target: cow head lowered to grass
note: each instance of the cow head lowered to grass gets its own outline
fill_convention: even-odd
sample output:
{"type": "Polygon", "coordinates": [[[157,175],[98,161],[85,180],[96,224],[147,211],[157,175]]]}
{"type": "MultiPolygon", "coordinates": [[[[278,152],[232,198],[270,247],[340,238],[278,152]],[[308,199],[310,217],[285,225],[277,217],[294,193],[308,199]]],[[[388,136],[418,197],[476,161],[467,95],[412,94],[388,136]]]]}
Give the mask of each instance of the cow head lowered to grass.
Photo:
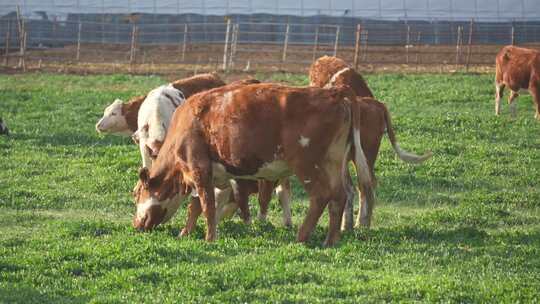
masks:
{"type": "MultiPolygon", "coordinates": [[[[153,165],[149,170],[143,169],[139,177],[140,186],[136,195],[137,212],[133,222],[136,228],[149,229],[167,216],[169,201],[191,189],[195,190],[200,200],[207,224],[206,240],[213,241],[217,237],[216,224],[216,208],[214,187],[227,188],[230,179],[262,179],[275,181],[294,174],[298,177],[310,198],[310,206],[306,218],[300,227],[297,238],[301,242],[307,241],[324,209],[329,205],[330,221],[325,245],[333,245],[338,239],[345,198],[344,187],[349,151],[354,146],[355,156],[353,160],[359,174],[358,182],[366,189],[371,189],[371,175],[361,148],[359,128],[360,108],[352,101],[356,96],[350,88],[295,88],[272,84],[255,84],[234,88],[222,87],[192,96],[188,101],[174,113],[168,133],[153,165]]],[[[371,190],[367,195],[370,205],[375,201],[371,190]]]]}

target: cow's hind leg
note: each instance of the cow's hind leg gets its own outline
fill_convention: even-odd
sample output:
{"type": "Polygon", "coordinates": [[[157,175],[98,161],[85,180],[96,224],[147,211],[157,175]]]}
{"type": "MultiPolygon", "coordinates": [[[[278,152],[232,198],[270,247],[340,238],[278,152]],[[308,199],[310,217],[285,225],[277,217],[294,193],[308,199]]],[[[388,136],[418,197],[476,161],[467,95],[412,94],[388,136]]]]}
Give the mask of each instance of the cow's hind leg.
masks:
{"type": "MultiPolygon", "coordinates": [[[[530,86],[529,90],[531,94],[535,108],[535,119],[540,120],[540,84],[535,84],[530,86]]],[[[540,81],[540,80],[538,81],[539,83],[540,81]]]]}
{"type": "Polygon", "coordinates": [[[505,86],[504,83],[497,83],[496,81],[495,86],[496,90],[495,103],[495,115],[500,115],[500,110],[501,108],[500,103],[502,96],[503,98],[504,90],[505,86]]]}
{"type": "Polygon", "coordinates": [[[360,191],[361,192],[360,197],[361,204],[360,209],[357,216],[356,224],[357,228],[359,226],[369,228],[371,224],[371,220],[374,206],[375,200],[374,192],[372,186],[367,184],[363,184],[360,191]]]}
{"type": "Polygon", "coordinates": [[[258,219],[262,221],[266,221],[267,219],[268,208],[271,198],[274,186],[274,184],[275,183],[264,180],[259,180],[258,183],[258,192],[259,210],[258,219]]]}
{"type": "Polygon", "coordinates": [[[517,92],[512,90],[510,95],[508,99],[508,103],[509,105],[512,118],[516,118],[517,111],[516,109],[516,105],[517,105],[515,100],[519,95],[517,92]]]}
{"type": "Polygon", "coordinates": [[[344,191],[339,191],[330,201],[328,205],[329,215],[329,229],[325,240],[322,246],[329,247],[333,246],[339,239],[340,235],[340,229],[344,207],[346,202],[347,196],[344,191]]]}
{"type": "Polygon", "coordinates": [[[287,178],[282,180],[276,190],[282,210],[282,217],[283,223],[285,227],[292,227],[292,216],[290,204],[290,196],[291,191],[290,186],[290,182],[289,178],[287,178]]]}
{"type": "Polygon", "coordinates": [[[305,218],[298,231],[297,240],[299,242],[306,242],[310,236],[328,202],[328,198],[316,194],[314,195],[310,195],[310,204],[305,218]]]}
{"type": "Polygon", "coordinates": [[[347,169],[344,177],[345,181],[344,188],[345,188],[346,198],[344,210],[341,230],[343,231],[352,230],[354,222],[354,207],[353,203],[354,199],[355,188],[353,185],[352,179],[347,169]]]}

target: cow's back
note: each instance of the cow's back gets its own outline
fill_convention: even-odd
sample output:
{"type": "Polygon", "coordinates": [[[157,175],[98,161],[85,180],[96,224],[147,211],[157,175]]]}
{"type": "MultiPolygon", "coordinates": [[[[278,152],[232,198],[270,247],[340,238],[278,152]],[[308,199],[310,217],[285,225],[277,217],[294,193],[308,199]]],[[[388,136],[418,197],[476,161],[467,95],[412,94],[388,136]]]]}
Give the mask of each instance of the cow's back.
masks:
{"type": "Polygon", "coordinates": [[[277,159],[285,160],[290,156],[303,155],[302,159],[309,159],[327,150],[330,146],[337,133],[347,131],[342,126],[349,126],[350,110],[344,98],[344,89],[295,88],[272,84],[255,84],[233,88],[224,87],[193,96],[173,117],[174,126],[184,132],[198,128],[206,140],[214,160],[219,160],[229,172],[235,175],[253,175],[266,163],[271,163],[277,159]]]}
{"type": "Polygon", "coordinates": [[[335,57],[328,56],[324,56],[317,59],[311,66],[309,72],[310,86],[323,87],[328,83],[334,74],[343,69],[349,67],[347,63],[343,60],[339,58],[335,57]]]}
{"type": "Polygon", "coordinates": [[[353,69],[343,60],[336,57],[324,56],[317,59],[311,66],[309,71],[310,85],[322,88],[331,85],[339,84],[340,85],[348,85],[354,90],[357,96],[364,97],[374,97],[366,82],[363,78],[360,73],[353,69]]]}
{"type": "Polygon", "coordinates": [[[211,73],[204,74],[199,74],[191,77],[177,80],[171,83],[173,87],[180,91],[184,94],[185,98],[188,98],[194,94],[214,88],[224,86],[225,84],[217,74],[211,73]]]}
{"type": "Polygon", "coordinates": [[[502,48],[498,53],[496,57],[496,83],[503,83],[510,87],[513,91],[517,91],[520,89],[527,89],[529,86],[529,82],[533,73],[537,73],[540,68],[538,64],[540,61],[540,52],[535,50],[512,46],[510,45],[502,48]]]}

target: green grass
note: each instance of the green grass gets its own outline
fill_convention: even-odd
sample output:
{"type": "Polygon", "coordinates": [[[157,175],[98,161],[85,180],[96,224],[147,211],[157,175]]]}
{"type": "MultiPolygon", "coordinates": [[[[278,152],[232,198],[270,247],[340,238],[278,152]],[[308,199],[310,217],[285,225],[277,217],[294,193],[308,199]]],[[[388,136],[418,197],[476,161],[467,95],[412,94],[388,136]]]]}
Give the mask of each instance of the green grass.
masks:
{"type": "MultiPolygon", "coordinates": [[[[94,126],[104,107],[117,97],[125,98],[143,93],[163,82],[159,77],[126,76],[79,76],[28,74],[0,76],[0,114],[7,122],[13,135],[0,139],[0,302],[10,303],[77,302],[115,303],[228,302],[349,302],[539,302],[540,294],[540,123],[534,121],[531,97],[523,95],[518,101],[518,119],[510,119],[506,104],[501,117],[493,116],[493,75],[404,75],[396,74],[368,75],[367,79],[376,96],[388,104],[402,148],[419,153],[427,149],[432,150],[435,157],[421,166],[410,166],[398,160],[384,138],[377,165],[378,187],[373,229],[345,233],[336,248],[320,248],[327,226],[327,214],[323,217],[311,241],[306,246],[295,243],[296,228],[305,214],[307,202],[304,192],[295,183],[293,207],[295,230],[287,230],[280,225],[280,209],[274,199],[271,205],[270,223],[256,222],[248,227],[236,218],[220,224],[218,241],[209,245],[203,241],[204,225],[201,219],[194,236],[180,240],[175,238],[184,220],[185,208],[168,224],[151,233],[137,233],[130,226],[130,213],[134,211],[130,192],[135,183],[140,157],[130,139],[95,134],[94,126]]],[[[308,83],[304,76],[277,74],[270,79],[298,84],[308,83]]],[[[252,198],[252,214],[256,214],[257,206],[252,198]]]]}

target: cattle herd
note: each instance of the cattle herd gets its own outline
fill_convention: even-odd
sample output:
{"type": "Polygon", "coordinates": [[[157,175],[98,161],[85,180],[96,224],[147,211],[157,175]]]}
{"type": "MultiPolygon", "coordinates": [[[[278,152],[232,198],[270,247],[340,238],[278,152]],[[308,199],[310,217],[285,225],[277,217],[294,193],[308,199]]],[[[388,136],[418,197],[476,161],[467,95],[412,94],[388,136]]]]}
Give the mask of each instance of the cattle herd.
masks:
{"type": "MultiPolygon", "coordinates": [[[[356,221],[356,226],[369,227],[375,203],[374,187],[375,183],[374,167],[383,134],[387,133],[393,149],[401,160],[410,163],[420,163],[431,157],[430,151],[420,156],[404,151],[398,144],[392,126],[390,113],[384,104],[376,99],[360,74],[340,58],[324,56],[314,62],[309,70],[310,87],[293,87],[247,79],[226,84],[215,74],[200,74],[158,87],[144,96],[137,96],[126,102],[117,99],[105,109],[104,115],[96,125],[97,132],[131,136],[139,148],[143,164],[139,172],[139,179],[133,190],[136,207],[132,225],[137,229],[147,231],[171,219],[185,199],[189,199],[187,220],[179,236],[188,235],[194,230],[198,216],[203,214],[206,221],[206,241],[214,241],[217,236],[217,222],[238,212],[246,223],[250,223],[249,195],[257,193],[260,206],[258,218],[265,220],[271,195],[276,191],[283,211],[283,224],[291,227],[290,190],[289,176],[295,175],[307,193],[310,201],[306,216],[298,231],[297,240],[301,242],[307,241],[327,205],[329,212],[329,227],[324,246],[333,246],[339,238],[340,230],[352,229],[354,186],[348,168],[351,161],[358,175],[356,187],[359,191],[359,209],[356,221]]],[[[505,86],[512,90],[508,101],[515,116],[515,99],[520,89],[528,89],[536,106],[536,118],[540,120],[540,52],[511,46],[506,46],[496,56],[496,114],[500,114],[500,102],[505,86]]]]}

